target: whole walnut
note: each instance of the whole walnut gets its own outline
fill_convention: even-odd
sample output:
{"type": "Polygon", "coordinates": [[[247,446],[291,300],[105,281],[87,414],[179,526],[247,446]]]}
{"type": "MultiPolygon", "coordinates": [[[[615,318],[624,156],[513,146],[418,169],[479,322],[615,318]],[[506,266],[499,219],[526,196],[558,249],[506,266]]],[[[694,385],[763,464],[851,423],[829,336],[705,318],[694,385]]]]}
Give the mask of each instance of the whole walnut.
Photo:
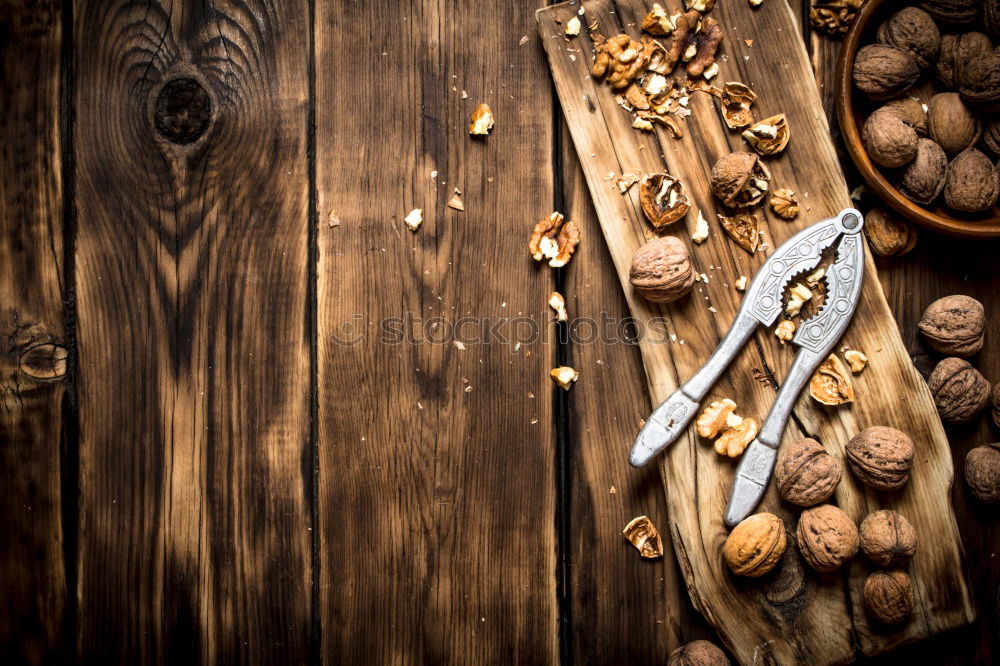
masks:
{"type": "Polygon", "coordinates": [[[853,474],[864,484],[877,490],[889,491],[896,490],[905,485],[908,480],[914,454],[914,446],[912,440],[904,433],[888,426],[871,426],[854,436],[848,443],[846,449],[846,459],[853,474]]]}
{"type": "Polygon", "coordinates": [[[983,145],[995,156],[1000,156],[1000,116],[985,123],[983,132],[982,141],[983,145]]]}
{"type": "Polygon", "coordinates": [[[939,57],[935,68],[935,72],[938,83],[943,87],[949,90],[957,89],[960,78],[960,73],[971,60],[992,51],[993,47],[989,38],[984,34],[977,32],[970,32],[957,35],[946,35],[941,38],[939,57]]]}
{"type": "Polygon", "coordinates": [[[954,210],[966,212],[980,212],[991,208],[996,201],[1000,190],[1000,177],[996,167],[986,155],[974,148],[969,148],[954,158],[948,167],[943,194],[945,203],[954,210]]]}
{"type": "Polygon", "coordinates": [[[756,153],[734,152],[725,155],[718,159],[712,169],[710,183],[713,193],[727,206],[737,208],[755,205],[763,199],[769,187],[771,175],[756,153]]]}
{"type": "Polygon", "coordinates": [[[918,142],[916,155],[912,161],[904,167],[900,174],[900,180],[899,189],[902,194],[913,201],[923,204],[928,204],[938,197],[944,187],[947,173],[948,159],[943,149],[933,140],[921,138],[918,142]]]}
{"type": "Polygon", "coordinates": [[[837,569],[856,554],[859,547],[859,532],[853,521],[839,508],[829,503],[802,511],[796,533],[798,546],[804,560],[814,569],[821,572],[828,572],[837,569]]]}
{"type": "Polygon", "coordinates": [[[879,510],[867,516],[859,528],[861,549],[870,560],[879,566],[891,568],[902,565],[914,556],[917,544],[916,532],[911,523],[899,512],[888,510],[879,510]]]}
{"type": "Polygon", "coordinates": [[[925,310],[917,327],[932,348],[939,352],[952,356],[967,357],[977,354],[984,344],[985,317],[983,305],[977,300],[965,295],[952,295],[935,300],[925,310]]]}
{"type": "Polygon", "coordinates": [[[928,124],[930,137],[949,155],[957,154],[975,144],[981,136],[982,126],[980,118],[968,108],[957,93],[947,92],[934,95],[928,103],[928,124]]]}
{"type": "Polygon", "coordinates": [[[694,282],[695,274],[686,245],[678,238],[671,236],[665,236],[652,239],[638,249],[634,255],[629,276],[630,282],[639,294],[651,302],[666,303],[675,301],[685,296],[690,292],[694,282]]]}
{"type": "Polygon", "coordinates": [[[780,559],[786,547],[786,535],[784,523],[779,517],[771,513],[759,513],[750,516],[742,521],[732,530],[723,546],[723,556],[731,570],[736,574],[751,577],[760,577],[772,570],[780,559]]]}
{"type": "Polygon", "coordinates": [[[994,424],[998,428],[1000,428],[1000,382],[999,384],[994,385],[991,394],[990,406],[991,408],[991,418],[994,424]]]}
{"type": "Polygon", "coordinates": [[[887,114],[879,110],[873,113],[865,122],[862,131],[862,143],[870,159],[878,165],[890,168],[900,167],[910,162],[916,156],[918,145],[918,137],[914,129],[892,114],[887,114]]]}
{"type": "Polygon", "coordinates": [[[911,615],[915,599],[909,576],[903,571],[896,570],[892,571],[877,571],[869,575],[864,584],[862,594],[863,602],[866,609],[871,616],[880,623],[888,625],[897,625],[907,620],[911,615]]]}
{"type": "Polygon", "coordinates": [[[959,72],[958,81],[959,92],[964,100],[984,111],[995,111],[1000,110],[1000,53],[992,52],[970,60],[959,72]]]}
{"type": "Polygon", "coordinates": [[[917,134],[922,137],[927,136],[928,132],[928,124],[927,113],[922,104],[917,100],[911,97],[906,97],[890,101],[879,108],[879,111],[893,115],[908,125],[914,128],[917,134]]]}
{"type": "Polygon", "coordinates": [[[697,640],[681,646],[671,652],[668,658],[667,666],[729,666],[730,662],[721,649],[709,641],[703,640],[697,640]]]}
{"type": "Polygon", "coordinates": [[[827,453],[820,443],[811,438],[803,438],[782,449],[778,457],[774,472],[775,481],[781,498],[799,506],[812,506],[826,500],[832,495],[842,476],[842,467],[837,458],[827,453]]]}
{"type": "Polygon", "coordinates": [[[923,0],[917,4],[940,22],[954,24],[964,24],[974,22],[978,16],[980,0],[923,0]]]}
{"type": "Polygon", "coordinates": [[[1000,40],[1000,0],[984,0],[982,7],[982,16],[983,22],[990,36],[995,40],[1000,40]]]}
{"type": "Polygon", "coordinates": [[[881,44],[871,44],[860,49],[856,54],[853,69],[853,84],[866,96],[878,100],[895,97],[913,85],[919,77],[920,72],[916,62],[911,55],[897,48],[881,44]]]}
{"type": "Polygon", "coordinates": [[[979,501],[989,504],[997,503],[1000,499],[1000,444],[995,443],[973,448],[966,457],[965,468],[966,481],[972,493],[979,501]]]}
{"type": "Polygon", "coordinates": [[[937,25],[928,13],[916,7],[905,7],[882,23],[877,30],[877,42],[898,48],[910,54],[920,68],[928,68],[937,58],[940,47],[940,35],[937,25]]]}
{"type": "Polygon", "coordinates": [[[934,369],[928,379],[928,384],[941,419],[946,422],[956,424],[968,422],[985,407],[990,398],[991,387],[988,381],[973,366],[963,359],[955,357],[948,357],[941,360],[934,369]]]}
{"type": "Polygon", "coordinates": [[[887,209],[877,206],[865,215],[864,232],[873,253],[880,256],[903,256],[912,250],[916,244],[918,236],[914,227],[908,222],[887,209]]]}

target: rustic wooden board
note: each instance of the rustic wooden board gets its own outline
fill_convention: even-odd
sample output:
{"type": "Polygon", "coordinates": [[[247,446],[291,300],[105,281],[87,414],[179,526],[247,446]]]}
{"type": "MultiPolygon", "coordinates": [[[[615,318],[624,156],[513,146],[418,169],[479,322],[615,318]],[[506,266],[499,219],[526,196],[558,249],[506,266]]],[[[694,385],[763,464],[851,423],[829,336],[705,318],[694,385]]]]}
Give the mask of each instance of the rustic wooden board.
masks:
{"type": "Polygon", "coordinates": [[[136,3],[99,1],[75,3],[75,167],[78,222],[76,265],[79,357],[80,479],[79,618],[77,643],[80,660],[89,663],[283,663],[306,660],[312,632],[309,389],[307,112],[310,15],[306,4],[249,1],[136,3]],[[167,94],[169,113],[157,115],[154,103],[169,80],[193,76],[210,97],[209,125],[197,131],[204,107],[184,102],[183,89],[167,94]],[[157,129],[153,116],[174,129],[179,144],[157,129]]]}
{"type": "MultiPolygon", "coordinates": [[[[868,277],[855,320],[842,343],[867,351],[873,363],[855,382],[861,400],[847,409],[821,411],[803,397],[795,408],[796,419],[786,430],[786,442],[808,432],[840,455],[849,436],[870,424],[896,425],[910,433],[919,446],[912,482],[897,496],[876,496],[847,478],[838,490],[836,502],[858,522],[871,510],[882,506],[900,509],[928,539],[910,567],[918,599],[912,622],[892,632],[872,626],[861,609],[860,590],[867,568],[859,559],[841,576],[817,576],[805,570],[792,548],[779,571],[761,585],[735,579],[725,570],[720,551],[726,532],[721,519],[733,468],[692,436],[676,443],[662,464],[675,547],[693,600],[740,661],[768,658],[781,662],[833,663],[853,659],[855,643],[869,655],[969,622],[974,617],[949,497],[953,469],[946,438],[922,379],[909,362],[869,260],[868,277]]],[[[650,233],[639,212],[635,191],[622,198],[607,179],[610,172],[668,170],[684,180],[696,208],[714,221],[715,208],[704,175],[719,154],[740,148],[743,140],[725,130],[711,97],[694,95],[684,140],[638,135],[604,86],[599,87],[588,77],[592,50],[587,35],[566,43],[557,20],[567,20],[579,5],[560,5],[538,12],[539,26],[559,95],[618,273],[623,279],[633,314],[643,323],[664,315],[678,340],[651,335],[640,342],[654,404],[697,369],[715,347],[738,307],[739,295],[730,285],[740,275],[751,275],[766,256],[762,252],[750,257],[726,239],[716,224],[708,241],[694,250],[695,261],[711,280],[680,305],[660,309],[633,297],[626,283],[631,253],[650,233]]],[[[806,224],[850,205],[804,48],[797,41],[778,38],[799,30],[786,3],[766,3],[756,11],[739,2],[721,4],[714,12],[727,35],[720,80],[743,80],[758,92],[757,117],[786,112],[794,136],[787,152],[770,164],[776,185],[797,190],[803,198],[804,214],[794,223],[785,223],[766,213],[765,241],[772,248],[806,224]]],[[[754,370],[773,370],[779,379],[794,355],[790,349],[779,349],[769,332],[761,332],[715,389],[713,397],[735,396],[743,413],[763,418],[773,399],[773,387],[753,381],[754,370]]],[[[634,29],[647,9],[640,2],[587,2],[588,22],[596,18],[604,35],[634,29]]],[[[791,529],[794,519],[772,494],[761,505],[782,515],[791,529]]]]}
{"type": "Polygon", "coordinates": [[[62,302],[66,279],[63,248],[63,194],[59,115],[62,31],[60,2],[7,3],[0,15],[0,78],[4,89],[0,97],[3,122],[0,128],[0,338],[0,507],[0,532],[4,546],[0,550],[0,662],[11,664],[53,663],[65,658],[63,624],[68,592],[64,548],[71,552],[73,545],[63,543],[61,475],[64,403],[67,365],[62,302]]]}
{"type": "Polygon", "coordinates": [[[530,8],[499,0],[473,4],[454,0],[443,3],[323,3],[316,6],[316,134],[318,210],[318,383],[321,651],[346,663],[555,662],[559,659],[558,635],[554,386],[548,376],[557,353],[549,337],[517,342],[514,320],[533,321],[539,334],[548,334],[547,298],[554,282],[552,269],[534,264],[525,250],[531,226],[553,206],[553,112],[543,55],[536,42],[518,46],[521,36],[535,31],[530,8]],[[474,107],[485,100],[493,109],[497,124],[487,139],[471,139],[467,130],[474,107]],[[503,338],[475,339],[475,322],[494,322],[503,338]],[[415,233],[404,227],[403,216],[422,207],[424,223],[415,233]],[[461,189],[465,213],[445,207],[455,188],[461,189]],[[462,331],[464,351],[452,343],[455,330],[462,331]],[[384,37],[366,38],[375,28],[384,37]]]}

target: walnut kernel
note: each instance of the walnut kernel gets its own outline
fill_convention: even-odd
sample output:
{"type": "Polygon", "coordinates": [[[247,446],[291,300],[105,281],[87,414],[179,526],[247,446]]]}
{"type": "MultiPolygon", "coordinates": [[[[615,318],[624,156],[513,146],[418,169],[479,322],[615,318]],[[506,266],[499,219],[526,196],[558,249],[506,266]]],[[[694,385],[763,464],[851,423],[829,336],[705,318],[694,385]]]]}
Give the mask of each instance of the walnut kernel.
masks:
{"type": "Polygon", "coordinates": [[[714,448],[719,455],[725,455],[731,458],[735,458],[740,456],[757,435],[759,427],[755,419],[751,418],[743,418],[731,413],[727,418],[725,428],[714,443],[714,448]]]}
{"type": "Polygon", "coordinates": [[[674,28],[664,8],[658,3],[654,3],[652,9],[643,19],[641,23],[641,30],[651,35],[662,36],[670,34],[674,28]]]}
{"type": "Polygon", "coordinates": [[[549,266],[558,268],[566,265],[571,258],[580,240],[580,234],[578,226],[572,221],[564,221],[564,216],[560,213],[554,212],[537,223],[533,230],[529,245],[529,250],[533,259],[540,262],[544,259],[549,259],[549,266]]]}
{"type": "Polygon", "coordinates": [[[469,130],[470,135],[487,136],[494,125],[494,117],[490,108],[487,104],[481,103],[476,108],[473,113],[469,130]]]}
{"type": "Polygon", "coordinates": [[[799,212],[799,203],[793,190],[782,188],[773,191],[769,204],[772,210],[779,216],[787,220],[791,220],[798,216],[799,212]]]}
{"type": "Polygon", "coordinates": [[[869,358],[862,352],[857,350],[849,349],[844,352],[844,357],[847,361],[853,374],[859,374],[866,368],[869,358]]]}
{"type": "Polygon", "coordinates": [[[573,383],[577,381],[579,377],[579,372],[573,368],[568,366],[562,366],[554,368],[550,371],[550,376],[560,388],[567,391],[572,387],[573,383]]]}
{"type": "Polygon", "coordinates": [[[779,341],[782,345],[792,340],[796,329],[796,325],[794,321],[790,319],[784,319],[776,326],[774,332],[779,341]]]}

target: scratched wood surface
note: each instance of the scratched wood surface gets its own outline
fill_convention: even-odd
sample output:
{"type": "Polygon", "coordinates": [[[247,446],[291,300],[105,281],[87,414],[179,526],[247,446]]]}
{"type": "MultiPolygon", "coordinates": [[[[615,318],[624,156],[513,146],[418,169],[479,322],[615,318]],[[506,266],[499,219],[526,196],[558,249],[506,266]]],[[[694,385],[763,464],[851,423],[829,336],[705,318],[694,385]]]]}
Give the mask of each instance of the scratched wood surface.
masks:
{"type": "MultiPolygon", "coordinates": [[[[877,497],[848,477],[839,487],[835,501],[858,522],[877,506],[892,506],[912,518],[922,533],[939,535],[910,566],[918,598],[913,621],[895,632],[873,626],[861,608],[860,589],[867,571],[859,561],[848,566],[845,578],[812,576],[790,551],[777,573],[762,584],[750,585],[729,575],[719,553],[727,532],[721,521],[733,471],[691,436],[675,444],[662,463],[674,543],[692,599],[742,663],[765,657],[783,662],[833,663],[853,659],[856,641],[864,654],[874,654],[972,621],[974,613],[966,584],[957,530],[948,499],[952,475],[948,443],[922,379],[910,363],[868,261],[869,274],[854,322],[842,341],[845,345],[866,350],[873,358],[871,367],[855,381],[861,399],[849,409],[821,411],[805,396],[796,407],[796,422],[786,429],[786,442],[808,432],[840,456],[849,437],[868,425],[883,424],[904,428],[922,445],[908,490],[893,497],[877,497]],[[909,396],[902,405],[892,395],[909,396]]],[[[613,257],[629,297],[633,314],[646,325],[666,315],[678,342],[648,336],[640,344],[654,402],[664,398],[704,362],[736,312],[740,296],[730,285],[740,275],[752,275],[766,255],[747,256],[721,234],[718,226],[705,244],[693,249],[697,270],[711,276],[689,299],[662,310],[632,297],[626,277],[632,253],[650,233],[639,214],[634,192],[621,197],[609,181],[611,173],[669,171],[686,182],[695,207],[714,220],[715,208],[702,175],[720,154],[739,149],[743,141],[726,132],[709,95],[693,95],[687,131],[681,141],[638,135],[606,89],[596,87],[588,72],[591,49],[587,34],[564,46],[559,23],[568,20],[579,7],[570,3],[539,12],[539,25],[561,101],[613,257]]],[[[797,34],[798,28],[787,5],[773,2],[756,10],[739,3],[718,6],[714,13],[728,35],[719,79],[745,81],[758,92],[757,117],[786,112],[794,137],[786,154],[769,163],[776,185],[796,190],[803,199],[803,214],[795,225],[768,218],[764,238],[772,248],[803,226],[850,204],[804,48],[768,50],[773,34],[797,34]]],[[[715,397],[734,396],[744,413],[762,418],[774,396],[771,387],[753,381],[754,370],[762,365],[782,378],[793,355],[762,331],[713,391],[715,397]]],[[[635,27],[647,10],[643,3],[583,3],[598,32],[609,35],[635,27]]],[[[771,492],[762,508],[778,512],[792,526],[795,519],[771,492]]]]}
{"type": "MultiPolygon", "coordinates": [[[[0,536],[0,663],[338,663],[363,660],[379,663],[658,663],[681,641],[718,637],[689,601],[672,547],[661,561],[643,562],[619,534],[626,520],[645,512],[665,531],[670,515],[655,467],[633,471],[623,457],[650,400],[639,351],[628,331],[593,339],[590,321],[623,321],[630,313],[550,81],[533,13],[541,3],[296,3],[175,0],[0,2],[0,258],[0,536]],[[364,326],[409,310],[429,326],[455,325],[459,317],[534,318],[539,337],[512,354],[513,338],[496,345],[336,343],[360,314],[364,326]],[[585,240],[568,268],[558,271],[533,265],[524,248],[531,224],[555,208],[580,222],[585,240]],[[467,138],[468,114],[480,99],[492,103],[499,125],[484,143],[467,138]],[[546,370],[562,361],[580,368],[582,378],[568,394],[553,388],[546,370]],[[554,287],[566,295],[574,325],[559,331],[544,302],[554,287]],[[411,207],[423,205],[426,226],[412,235],[399,222],[411,207]],[[465,214],[443,207],[456,185],[464,191],[465,214]],[[197,81],[177,86],[164,96],[158,128],[155,102],[168,81],[197,81]]],[[[914,324],[924,304],[946,293],[971,293],[991,308],[999,306],[991,263],[996,247],[923,235],[913,255],[879,263],[882,283],[910,354],[924,373],[937,358],[922,346],[914,324]]],[[[894,651],[872,663],[991,663],[997,654],[998,514],[975,503],[961,482],[952,492],[980,611],[975,625],[894,651]]],[[[997,436],[985,422],[948,431],[956,465],[970,448],[997,436]]],[[[814,37],[811,51],[825,105],[838,42],[814,37]]],[[[976,361],[988,378],[1000,379],[1000,359],[987,348],[976,361]]],[[[781,374],[783,357],[765,349],[781,374]]]]}

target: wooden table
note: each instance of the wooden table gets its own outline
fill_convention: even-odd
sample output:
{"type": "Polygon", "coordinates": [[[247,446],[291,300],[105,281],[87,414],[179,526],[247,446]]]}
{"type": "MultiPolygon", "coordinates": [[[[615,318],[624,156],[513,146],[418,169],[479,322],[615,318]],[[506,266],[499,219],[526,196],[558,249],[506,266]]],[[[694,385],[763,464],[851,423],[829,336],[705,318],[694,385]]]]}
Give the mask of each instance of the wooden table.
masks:
{"type": "MultiPolygon", "coordinates": [[[[0,464],[0,660],[6,663],[372,662],[659,663],[675,644],[710,634],[686,597],[673,560],[643,562],[619,534],[624,523],[643,512],[665,526],[666,510],[656,469],[632,470],[624,455],[648,406],[638,352],[628,341],[628,313],[552,91],[530,3],[172,2],[8,0],[0,13],[3,143],[0,153],[0,464]],[[582,227],[583,242],[567,270],[540,269],[526,254],[531,225],[555,208],[582,227]],[[470,140],[465,126],[479,101],[491,104],[498,123],[486,141],[470,140]],[[575,327],[557,329],[545,304],[553,288],[565,293],[575,327]],[[576,366],[582,377],[568,394],[554,388],[547,371],[560,363],[576,366]],[[411,233],[401,218],[422,207],[424,226],[411,233]],[[459,188],[465,212],[444,205],[459,188]]],[[[1000,308],[993,280],[997,243],[960,241],[923,232],[915,253],[879,264],[882,282],[918,368],[928,372],[933,361],[915,331],[920,312],[934,297],[963,292],[1000,308]]],[[[981,616],[976,625],[881,658],[878,663],[990,663],[998,653],[998,514],[975,504],[959,478],[952,492],[981,616]]],[[[838,43],[805,32],[829,110],[838,43]]],[[[968,449],[996,436],[984,420],[950,431],[958,470],[968,449]]],[[[987,346],[977,362],[988,378],[1000,380],[1000,355],[987,346]]],[[[1000,340],[1000,317],[990,316],[988,337],[1000,340]]]]}

